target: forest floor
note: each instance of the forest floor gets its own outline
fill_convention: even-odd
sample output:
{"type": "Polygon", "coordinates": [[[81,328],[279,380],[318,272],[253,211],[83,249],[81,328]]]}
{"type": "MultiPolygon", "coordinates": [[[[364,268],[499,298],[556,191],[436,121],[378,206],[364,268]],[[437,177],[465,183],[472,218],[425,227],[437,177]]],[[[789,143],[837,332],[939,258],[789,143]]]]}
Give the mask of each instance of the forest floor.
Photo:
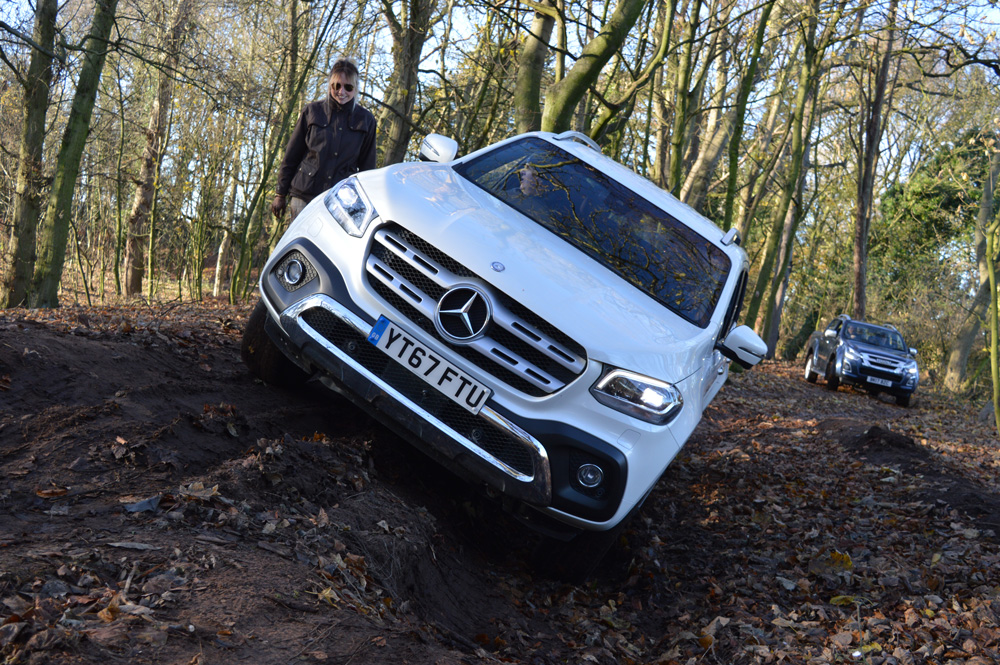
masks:
{"type": "Polygon", "coordinates": [[[53,311],[0,311],[0,655],[5,663],[343,664],[614,663],[997,663],[1000,656],[1000,449],[991,428],[975,421],[975,409],[922,389],[910,409],[844,387],[834,393],[804,381],[798,366],[772,362],[730,379],[615,550],[606,573],[586,585],[572,586],[538,576],[530,566],[532,536],[485,497],[445,473],[370,419],[331,395],[279,389],[253,381],[239,360],[239,340],[249,307],[178,304],[139,308],[66,307],[53,311]]]}

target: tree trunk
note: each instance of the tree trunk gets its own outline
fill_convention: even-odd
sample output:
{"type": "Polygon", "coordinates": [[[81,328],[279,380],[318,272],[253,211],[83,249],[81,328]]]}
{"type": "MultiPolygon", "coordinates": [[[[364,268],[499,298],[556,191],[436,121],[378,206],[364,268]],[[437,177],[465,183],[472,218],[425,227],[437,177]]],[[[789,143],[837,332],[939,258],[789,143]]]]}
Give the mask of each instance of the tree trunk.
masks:
{"type": "MultiPolygon", "coordinates": [[[[868,236],[874,192],[874,184],[881,140],[885,127],[883,107],[890,104],[886,100],[886,92],[893,53],[893,45],[895,33],[895,17],[899,0],[891,0],[889,7],[889,24],[886,29],[888,34],[875,76],[874,89],[870,100],[865,97],[862,101],[862,112],[865,122],[863,134],[858,146],[858,167],[855,218],[853,267],[854,287],[852,317],[861,320],[865,320],[867,300],[866,293],[868,246],[868,236]]],[[[859,86],[863,95],[867,92],[866,86],[859,86]]]]}
{"type": "MultiPolygon", "coordinates": [[[[807,46],[805,56],[801,65],[797,91],[790,121],[792,128],[792,140],[789,170],[777,207],[773,215],[773,222],[764,252],[764,259],[751,296],[746,316],[746,321],[755,321],[774,277],[773,273],[786,216],[798,189],[805,149],[805,124],[806,108],[812,93],[815,81],[815,73],[818,62],[818,54],[807,46]]],[[[758,333],[764,332],[759,324],[755,327],[758,333]]],[[[811,30],[815,29],[814,21],[811,30]]]]}
{"type": "Polygon", "coordinates": [[[724,210],[723,229],[728,230],[732,227],[739,168],[738,170],[739,155],[746,118],[746,109],[751,91],[757,78],[758,65],[767,25],[776,0],[769,0],[763,5],[757,27],[749,64],[741,80],[735,109],[733,113],[733,132],[728,145],[728,169],[727,190],[724,210]]]}
{"type": "Polygon", "coordinates": [[[124,294],[128,297],[141,295],[145,268],[143,257],[144,232],[149,221],[150,212],[155,194],[155,179],[160,157],[163,151],[169,111],[173,95],[173,71],[176,67],[180,48],[191,14],[193,0],[179,0],[170,29],[162,35],[161,44],[163,55],[158,69],[156,94],[150,113],[138,182],[127,222],[128,237],[125,259],[125,272],[124,294]]]}
{"type": "Polygon", "coordinates": [[[626,122],[634,106],[636,94],[651,80],[655,81],[652,87],[658,89],[662,83],[662,67],[670,44],[673,23],[672,18],[677,0],[665,0],[659,7],[656,20],[656,27],[661,36],[656,50],[638,77],[628,86],[614,103],[605,107],[592,126],[590,134],[596,141],[609,131],[609,125],[613,119],[619,124],[626,122]],[[628,113],[619,113],[627,108],[628,113]]]}
{"type": "Polygon", "coordinates": [[[581,56],[570,69],[561,81],[553,85],[547,90],[542,119],[542,129],[546,131],[564,131],[570,128],[576,107],[591,86],[598,78],[603,68],[622,45],[628,33],[637,21],[646,0],[620,0],[608,21],[603,25],[600,31],[584,48],[581,56]]]}
{"type": "MultiPolygon", "coordinates": [[[[841,17],[845,3],[841,2],[833,13],[828,15],[826,26],[821,36],[817,38],[819,7],[819,0],[813,0],[804,19],[803,42],[804,52],[799,71],[798,85],[789,123],[791,131],[791,153],[786,181],[773,217],[774,221],[765,251],[762,265],[747,309],[746,320],[755,322],[766,294],[770,304],[765,305],[765,312],[772,310],[776,289],[769,288],[783,271],[783,266],[775,270],[782,228],[789,208],[799,188],[799,183],[808,140],[807,117],[810,103],[815,104],[815,95],[819,78],[820,66],[841,17]]],[[[758,333],[764,332],[758,328],[758,333]]]]}
{"type": "Polygon", "coordinates": [[[46,112],[52,75],[53,48],[58,4],[57,0],[38,0],[36,12],[33,39],[39,47],[32,49],[28,72],[24,80],[24,110],[22,118],[21,141],[14,202],[13,227],[8,253],[9,261],[4,267],[0,286],[0,309],[26,304],[31,280],[35,265],[36,235],[41,211],[42,165],[46,112]]]}
{"type": "Polygon", "coordinates": [[[549,42],[555,21],[555,11],[551,7],[551,0],[543,0],[536,11],[528,34],[525,39],[518,62],[518,68],[513,99],[515,120],[518,134],[541,129],[541,84],[549,42]],[[552,11],[541,11],[546,8],[552,11]]]}
{"type": "Polygon", "coordinates": [[[723,151],[729,140],[732,128],[732,112],[724,109],[724,100],[727,95],[726,84],[729,73],[729,62],[724,45],[722,59],[717,68],[715,88],[713,92],[708,118],[701,132],[702,138],[700,149],[681,187],[679,198],[700,213],[711,182],[712,175],[715,171],[723,151]]]}
{"type": "Polygon", "coordinates": [[[990,364],[993,389],[992,391],[994,419],[998,434],[1000,431],[1000,320],[998,320],[998,300],[996,270],[996,236],[1000,226],[1000,219],[996,219],[989,227],[986,233],[986,251],[990,304],[988,316],[988,325],[990,333],[990,364]]]}
{"type": "Polygon", "coordinates": [[[795,239],[799,224],[805,212],[802,203],[805,186],[806,176],[810,168],[810,153],[808,143],[815,111],[815,97],[806,124],[808,128],[805,148],[796,196],[787,211],[779,249],[778,269],[762,311],[764,315],[769,314],[768,318],[763,321],[762,336],[768,346],[768,360],[775,357],[785,296],[790,275],[793,252],[796,244],[795,239]]]}
{"type": "MultiPolygon", "coordinates": [[[[229,299],[232,304],[246,296],[250,289],[251,281],[253,247],[263,226],[256,221],[263,215],[263,201],[278,154],[282,147],[279,143],[265,140],[265,153],[259,179],[254,188],[248,205],[236,230],[235,241],[239,248],[239,254],[230,284],[229,299]]],[[[306,79],[316,61],[320,47],[324,44],[331,26],[344,7],[336,3],[330,6],[307,59],[303,62],[293,94],[299,95],[306,79]]],[[[275,131],[282,136],[287,133],[292,122],[293,115],[287,112],[287,108],[276,117],[267,119],[276,126],[275,131]]]]}
{"type": "Polygon", "coordinates": [[[107,52],[109,37],[114,24],[118,0],[96,0],[95,12],[89,33],[84,42],[85,55],[58,156],[54,178],[39,236],[39,254],[32,281],[30,301],[33,307],[58,307],[58,289],[65,259],[73,195],[107,52]]]}
{"type": "Polygon", "coordinates": [[[971,309],[967,314],[951,345],[948,355],[947,367],[944,381],[946,388],[954,392],[960,392],[965,385],[968,358],[974,343],[979,333],[981,322],[987,314],[987,309],[990,299],[988,267],[986,261],[985,235],[991,223],[997,182],[1000,177],[1000,151],[993,149],[989,176],[983,185],[976,227],[976,252],[980,275],[980,285],[971,309]]]}
{"type": "Polygon", "coordinates": [[[437,0],[404,0],[400,5],[401,15],[397,16],[394,12],[392,0],[382,0],[383,13],[388,23],[393,39],[393,72],[385,96],[381,121],[384,148],[381,166],[400,163],[405,157],[412,131],[412,114],[418,86],[418,69],[423,47],[432,26],[437,8],[437,0]]]}
{"type": "Polygon", "coordinates": [[[668,187],[673,194],[679,195],[682,182],[681,176],[683,163],[684,139],[687,134],[688,115],[691,97],[689,89],[692,75],[694,44],[694,39],[699,23],[702,0],[693,0],[686,31],[684,35],[684,47],[678,66],[675,89],[675,101],[673,127],[670,142],[670,154],[668,172],[668,187]]]}

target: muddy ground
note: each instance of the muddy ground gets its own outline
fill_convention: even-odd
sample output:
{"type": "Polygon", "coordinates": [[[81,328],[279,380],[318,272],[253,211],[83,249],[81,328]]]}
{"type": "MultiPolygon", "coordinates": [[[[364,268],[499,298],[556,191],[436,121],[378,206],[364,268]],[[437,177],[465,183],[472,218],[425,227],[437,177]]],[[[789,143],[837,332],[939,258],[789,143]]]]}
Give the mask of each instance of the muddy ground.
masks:
{"type": "Polygon", "coordinates": [[[478,491],[456,480],[345,402],[314,388],[287,390],[254,382],[239,360],[239,339],[249,308],[180,304],[141,308],[64,308],[52,312],[0,311],[0,653],[7,663],[531,663],[997,663],[1000,615],[1000,507],[996,437],[969,406],[923,390],[910,409],[846,388],[833,392],[801,380],[797,366],[773,363],[733,377],[594,581],[574,587],[539,575],[531,563],[535,537],[478,491]]]}

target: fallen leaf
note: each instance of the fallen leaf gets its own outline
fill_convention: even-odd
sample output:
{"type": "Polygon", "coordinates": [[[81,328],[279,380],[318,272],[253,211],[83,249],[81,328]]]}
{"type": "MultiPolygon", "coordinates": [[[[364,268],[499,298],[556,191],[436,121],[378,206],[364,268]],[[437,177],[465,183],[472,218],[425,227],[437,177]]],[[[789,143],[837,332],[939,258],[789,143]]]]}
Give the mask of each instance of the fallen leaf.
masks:
{"type": "Polygon", "coordinates": [[[118,548],[145,551],[153,551],[161,549],[160,547],[148,544],[135,542],[115,542],[111,543],[106,543],[108,546],[118,548]]]}

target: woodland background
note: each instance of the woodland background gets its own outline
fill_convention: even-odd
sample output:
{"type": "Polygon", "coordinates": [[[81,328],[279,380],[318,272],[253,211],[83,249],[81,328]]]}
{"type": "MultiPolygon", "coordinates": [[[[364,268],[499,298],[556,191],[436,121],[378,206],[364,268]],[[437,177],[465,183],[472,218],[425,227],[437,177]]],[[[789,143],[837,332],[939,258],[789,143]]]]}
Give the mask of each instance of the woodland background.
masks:
{"type": "Polygon", "coordinates": [[[993,190],[1000,171],[1000,12],[994,0],[927,2],[920,0],[498,0],[331,0],[17,0],[0,6],[0,306],[54,307],[69,302],[92,304],[216,297],[235,303],[251,298],[257,270],[282,229],[267,210],[285,141],[302,103],[324,95],[326,74],[336,57],[351,56],[363,72],[359,99],[379,120],[379,165],[411,159],[422,136],[435,131],[458,139],[461,155],[521,131],[577,129],[597,139],[605,153],[669,190],[725,228],[738,227],[753,264],[744,317],[767,341],[774,357],[794,358],[809,332],[837,313],[895,324],[919,353],[924,380],[966,395],[984,395],[998,384],[995,261],[1000,224],[993,190]]]}

